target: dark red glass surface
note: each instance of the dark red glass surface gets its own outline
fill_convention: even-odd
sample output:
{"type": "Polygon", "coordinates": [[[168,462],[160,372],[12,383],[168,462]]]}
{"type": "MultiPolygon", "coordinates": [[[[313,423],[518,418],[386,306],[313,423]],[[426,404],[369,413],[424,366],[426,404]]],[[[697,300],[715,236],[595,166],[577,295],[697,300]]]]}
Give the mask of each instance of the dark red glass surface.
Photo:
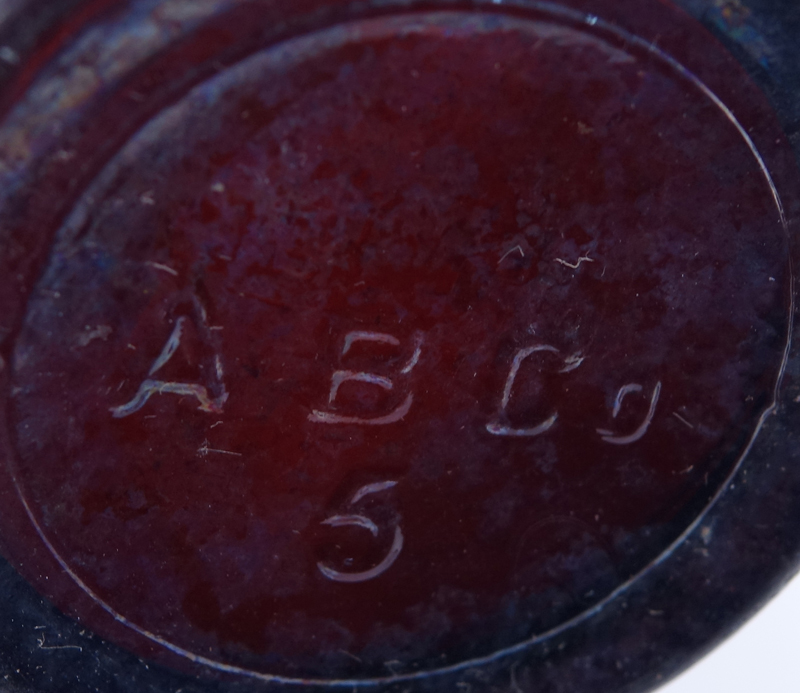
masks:
{"type": "Polygon", "coordinates": [[[288,678],[381,678],[435,669],[491,656],[576,618],[650,564],[689,526],[742,455],[772,398],[786,343],[787,250],[775,197],[759,156],[736,122],[697,82],[655,54],[622,43],[592,27],[488,13],[407,14],[343,24],[268,49],[206,81],[139,131],[96,178],[58,233],[48,264],[32,295],[14,351],[11,420],[17,447],[16,478],[33,520],[63,565],[89,594],[143,634],[209,661],[288,678]]]}

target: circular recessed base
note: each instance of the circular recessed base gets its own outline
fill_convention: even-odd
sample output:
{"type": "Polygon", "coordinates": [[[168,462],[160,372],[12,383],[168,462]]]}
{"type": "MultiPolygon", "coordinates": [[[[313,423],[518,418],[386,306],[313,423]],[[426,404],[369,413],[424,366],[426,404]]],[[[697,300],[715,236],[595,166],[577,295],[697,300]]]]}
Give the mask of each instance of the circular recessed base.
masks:
{"type": "MultiPolygon", "coordinates": [[[[585,631],[673,557],[734,472],[775,406],[791,325],[791,271],[782,206],[770,167],[744,126],[707,85],[665,54],[593,17],[581,23],[566,12],[480,10],[402,12],[328,22],[252,51],[166,99],[98,161],[65,210],[8,344],[8,430],[15,451],[8,465],[19,500],[15,522],[30,522],[44,547],[19,562],[49,594],[83,593],[71,609],[82,622],[144,656],[161,647],[171,663],[263,681],[320,686],[417,685],[516,668],[572,631],[585,631]]],[[[64,165],[83,156],[78,146],[52,155],[64,165]]],[[[715,531],[711,524],[695,531],[708,546],[715,531]]],[[[12,533],[5,532],[12,555],[25,554],[12,533]]]]}

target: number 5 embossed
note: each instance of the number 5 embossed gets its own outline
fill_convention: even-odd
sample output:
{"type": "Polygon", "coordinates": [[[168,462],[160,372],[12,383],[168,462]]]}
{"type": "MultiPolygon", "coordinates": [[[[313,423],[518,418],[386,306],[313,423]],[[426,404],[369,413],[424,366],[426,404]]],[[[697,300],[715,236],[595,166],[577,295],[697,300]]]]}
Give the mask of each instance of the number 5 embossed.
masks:
{"type": "MultiPolygon", "coordinates": [[[[394,529],[394,535],[392,544],[387,554],[382,561],[369,570],[358,572],[343,572],[335,569],[321,562],[316,563],[319,570],[326,578],[337,582],[348,583],[364,582],[376,578],[388,570],[394,563],[402,551],[404,540],[402,531],[398,523],[394,529]]],[[[322,524],[337,527],[351,526],[363,528],[377,538],[380,530],[374,521],[362,514],[342,514],[332,516],[323,521],[322,524]]],[[[364,497],[390,489],[396,485],[397,481],[386,481],[367,485],[360,488],[349,502],[349,506],[353,506],[360,502],[364,497]]]]}

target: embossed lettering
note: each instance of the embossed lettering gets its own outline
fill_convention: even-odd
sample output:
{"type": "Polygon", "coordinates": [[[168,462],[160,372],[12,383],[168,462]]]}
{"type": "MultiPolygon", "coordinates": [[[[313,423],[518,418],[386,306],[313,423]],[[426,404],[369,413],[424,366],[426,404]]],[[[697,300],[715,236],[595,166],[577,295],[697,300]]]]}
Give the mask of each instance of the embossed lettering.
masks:
{"type": "Polygon", "coordinates": [[[141,410],[153,395],[171,394],[195,398],[199,404],[198,410],[208,413],[221,413],[228,396],[224,383],[224,370],[220,355],[214,355],[214,374],[217,381],[214,394],[205,386],[200,384],[159,380],[152,377],[166,365],[173,357],[180,345],[187,318],[183,316],[178,318],[171,334],[159,355],[152,365],[148,373],[148,378],[143,381],[133,398],[125,404],[110,409],[113,418],[124,418],[141,410]]]}
{"type": "MultiPolygon", "coordinates": [[[[330,424],[382,425],[395,423],[403,419],[411,409],[414,397],[413,393],[408,393],[403,402],[387,413],[372,417],[349,415],[334,411],[313,410],[308,417],[311,422],[330,424]]],[[[328,399],[328,404],[334,407],[342,384],[350,381],[368,383],[389,392],[394,389],[394,383],[391,378],[371,372],[361,371],[339,370],[332,375],[328,399]]],[[[354,331],[346,335],[342,352],[342,357],[346,356],[356,342],[369,342],[386,344],[391,346],[400,347],[400,341],[392,335],[384,333],[361,331],[354,331]]],[[[422,337],[419,333],[415,338],[415,346],[413,354],[400,370],[400,375],[409,375],[418,364],[422,351],[422,337]]]]}
{"type": "MultiPolygon", "coordinates": [[[[601,436],[603,441],[617,445],[626,445],[636,442],[644,436],[653,419],[661,390],[661,382],[659,381],[654,388],[650,398],[649,408],[644,420],[633,432],[627,435],[619,435],[607,429],[596,429],[601,436]]],[[[616,419],[623,405],[623,401],[628,394],[641,392],[643,388],[639,383],[630,383],[621,387],[616,396],[612,412],[612,418],[616,419]]]]}
{"type": "MultiPolygon", "coordinates": [[[[516,378],[523,361],[537,353],[549,353],[558,354],[559,350],[549,345],[538,345],[518,350],[515,355],[506,381],[501,401],[500,413],[505,414],[511,397],[516,378]]],[[[486,430],[493,435],[515,437],[534,437],[542,434],[551,429],[558,419],[558,413],[554,412],[551,416],[534,426],[519,428],[510,426],[498,420],[486,424],[486,430]]],[[[567,370],[572,370],[578,366],[567,360],[567,370]]]]}

